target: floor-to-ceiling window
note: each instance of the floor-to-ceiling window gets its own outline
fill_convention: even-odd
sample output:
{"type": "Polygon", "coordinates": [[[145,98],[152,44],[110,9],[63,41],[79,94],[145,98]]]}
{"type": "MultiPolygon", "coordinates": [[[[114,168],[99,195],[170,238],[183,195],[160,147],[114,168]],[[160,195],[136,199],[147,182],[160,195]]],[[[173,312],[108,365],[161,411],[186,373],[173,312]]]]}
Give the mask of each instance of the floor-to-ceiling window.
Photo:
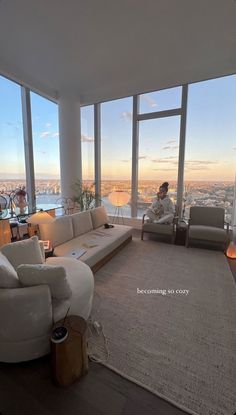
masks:
{"type": "Polygon", "coordinates": [[[22,118],[21,95],[21,87],[17,84],[1,76],[0,77],[0,149],[1,153],[0,162],[0,192],[4,192],[5,194],[9,194],[19,188],[26,185],[24,146],[23,131],[22,118]]]}
{"type": "Polygon", "coordinates": [[[59,145],[58,114],[58,105],[31,91],[31,102],[32,124],[33,141],[34,163],[35,177],[36,199],[36,204],[46,204],[55,203],[59,200],[61,191],[60,186],[60,168],[59,145]]]}
{"type": "Polygon", "coordinates": [[[160,184],[165,181],[169,182],[169,194],[174,203],[176,203],[177,193],[178,165],[179,146],[180,124],[180,115],[175,115],[175,111],[180,114],[182,87],[178,87],[146,94],[140,96],[140,113],[142,117],[139,122],[139,141],[138,172],[138,188],[137,215],[140,217],[151,203],[156,194],[160,184]]]}
{"type": "Polygon", "coordinates": [[[82,162],[82,175],[83,183],[90,185],[93,185],[95,181],[94,162],[94,106],[86,106],[81,108],[81,140],[82,162]]]}
{"type": "Polygon", "coordinates": [[[184,215],[188,218],[190,206],[194,205],[211,206],[219,206],[224,208],[226,213],[226,220],[230,222],[232,214],[234,194],[234,181],[236,169],[236,75],[200,82],[189,86],[187,113],[186,149],[185,158],[185,170],[184,215]]]}
{"type": "MultiPolygon", "coordinates": [[[[132,154],[132,98],[126,98],[103,103],[101,106],[101,192],[102,202],[106,207],[109,213],[113,215],[115,207],[110,204],[108,197],[111,192],[117,190],[122,190],[127,192],[131,195],[131,176],[132,154]]],[[[130,216],[130,202],[125,206],[123,208],[123,216],[130,216]]]]}

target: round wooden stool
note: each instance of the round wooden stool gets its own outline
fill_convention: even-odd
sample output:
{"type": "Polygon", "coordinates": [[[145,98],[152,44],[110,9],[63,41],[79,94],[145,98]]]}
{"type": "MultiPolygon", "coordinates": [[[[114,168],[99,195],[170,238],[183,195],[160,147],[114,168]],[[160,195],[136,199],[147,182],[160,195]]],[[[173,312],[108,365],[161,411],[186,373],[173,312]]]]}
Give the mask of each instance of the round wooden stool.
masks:
{"type": "Polygon", "coordinates": [[[67,316],[65,323],[63,319],[57,323],[54,328],[58,327],[62,325],[68,329],[68,336],[62,342],[58,343],[51,341],[51,348],[53,372],[53,377],[56,382],[62,386],[66,386],[71,384],[82,376],[88,372],[87,340],[87,323],[82,317],[76,316],[67,316]]]}

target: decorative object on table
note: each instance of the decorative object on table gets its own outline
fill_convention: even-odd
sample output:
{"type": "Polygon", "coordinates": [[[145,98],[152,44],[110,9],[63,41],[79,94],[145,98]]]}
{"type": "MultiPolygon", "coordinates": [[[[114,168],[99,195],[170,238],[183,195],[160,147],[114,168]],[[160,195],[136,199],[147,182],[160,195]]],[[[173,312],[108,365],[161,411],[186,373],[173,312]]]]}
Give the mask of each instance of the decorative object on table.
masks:
{"type": "Polygon", "coordinates": [[[39,237],[39,230],[38,225],[45,224],[49,224],[53,222],[54,222],[55,219],[48,213],[44,211],[41,209],[40,211],[35,213],[28,218],[27,221],[30,225],[34,227],[33,230],[35,235],[36,233],[39,237]]]}
{"type": "Polygon", "coordinates": [[[25,189],[25,187],[21,187],[17,190],[16,190],[14,195],[13,196],[13,201],[15,208],[15,213],[18,213],[16,210],[17,207],[19,210],[19,214],[22,215],[24,215],[27,207],[28,205],[28,195],[25,189]]]}
{"type": "Polygon", "coordinates": [[[62,215],[67,215],[75,213],[78,211],[80,211],[80,207],[79,204],[70,198],[67,198],[63,197],[58,199],[57,199],[56,203],[62,207],[62,215]]]}
{"type": "Polygon", "coordinates": [[[120,190],[116,190],[118,191],[113,191],[113,192],[109,194],[108,199],[110,203],[114,206],[115,206],[115,211],[113,219],[113,223],[115,223],[117,221],[118,224],[119,222],[119,218],[120,216],[124,225],[124,221],[122,207],[126,205],[129,201],[130,200],[130,196],[127,192],[120,190]]]}
{"type": "Polygon", "coordinates": [[[13,192],[7,193],[1,192],[1,199],[3,204],[7,203],[6,204],[6,206],[4,210],[6,209],[7,210],[7,214],[10,214],[10,216],[12,219],[15,215],[14,209],[15,205],[14,204],[13,199],[15,195],[15,191],[11,191],[13,192]]]}
{"type": "Polygon", "coordinates": [[[41,241],[43,245],[45,258],[47,258],[52,257],[54,252],[54,248],[52,246],[51,242],[48,240],[44,240],[42,241],[41,241]]]}
{"type": "Polygon", "coordinates": [[[7,215],[8,214],[7,205],[7,200],[4,196],[0,194],[0,219],[4,219],[7,215]]]}
{"type": "Polygon", "coordinates": [[[54,335],[58,327],[60,328],[62,336],[62,327],[67,330],[68,334],[60,341],[55,341],[52,334],[51,341],[51,348],[53,372],[53,377],[57,384],[64,386],[69,386],[88,372],[87,338],[87,323],[82,317],[76,316],[68,316],[66,319],[59,321],[53,331],[54,335]]]}

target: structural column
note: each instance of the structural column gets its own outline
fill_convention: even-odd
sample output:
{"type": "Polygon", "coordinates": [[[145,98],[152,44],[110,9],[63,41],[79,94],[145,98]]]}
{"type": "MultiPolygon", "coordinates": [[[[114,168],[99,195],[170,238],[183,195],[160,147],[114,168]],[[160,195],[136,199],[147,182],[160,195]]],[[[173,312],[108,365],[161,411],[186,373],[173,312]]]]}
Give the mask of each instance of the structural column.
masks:
{"type": "Polygon", "coordinates": [[[31,113],[30,90],[22,86],[21,89],[22,111],[23,122],[24,140],[25,160],[26,182],[26,188],[29,198],[29,209],[31,212],[35,210],[36,206],[35,185],[34,163],[33,150],[32,126],[31,113]]]}
{"type": "Polygon", "coordinates": [[[81,144],[80,108],[80,103],[76,96],[64,95],[59,98],[59,126],[60,148],[60,157],[61,179],[61,187],[62,197],[69,198],[73,197],[74,193],[72,189],[73,184],[78,180],[82,180],[81,144]]]}
{"type": "Polygon", "coordinates": [[[182,100],[181,117],[180,130],[179,153],[178,173],[177,192],[177,205],[178,213],[179,217],[182,217],[182,205],[184,190],[184,173],[185,151],[185,145],[186,127],[187,107],[188,89],[188,85],[183,85],[182,90],[182,100]]]}
{"type": "Polygon", "coordinates": [[[94,105],[94,125],[95,147],[94,155],[95,177],[95,184],[96,202],[96,206],[99,206],[101,203],[101,104],[99,103],[94,105]]]}

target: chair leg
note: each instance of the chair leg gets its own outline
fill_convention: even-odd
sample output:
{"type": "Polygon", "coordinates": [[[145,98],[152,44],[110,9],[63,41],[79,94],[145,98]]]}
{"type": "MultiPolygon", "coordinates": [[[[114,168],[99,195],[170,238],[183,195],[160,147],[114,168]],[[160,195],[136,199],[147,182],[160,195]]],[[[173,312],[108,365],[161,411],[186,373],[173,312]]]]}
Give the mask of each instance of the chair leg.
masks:
{"type": "Polygon", "coordinates": [[[141,240],[143,240],[143,235],[144,233],[142,229],[141,234],[141,240]]]}
{"type": "Polygon", "coordinates": [[[185,247],[188,248],[189,248],[189,239],[188,232],[186,236],[185,247]]]}

